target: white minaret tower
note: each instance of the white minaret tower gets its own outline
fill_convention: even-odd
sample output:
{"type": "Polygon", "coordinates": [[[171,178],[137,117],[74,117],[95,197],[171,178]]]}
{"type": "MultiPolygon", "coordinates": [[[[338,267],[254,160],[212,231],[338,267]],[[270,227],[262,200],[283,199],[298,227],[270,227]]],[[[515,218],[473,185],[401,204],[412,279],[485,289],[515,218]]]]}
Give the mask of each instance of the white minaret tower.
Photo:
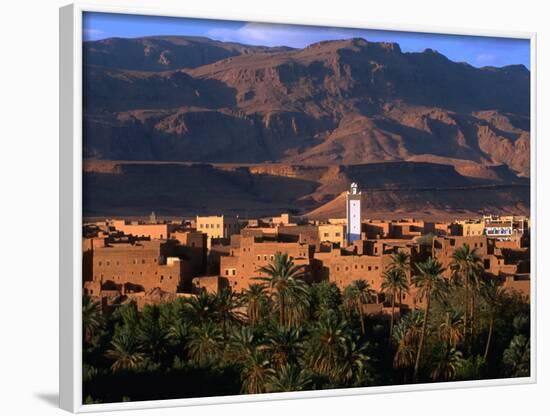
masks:
{"type": "Polygon", "coordinates": [[[358,192],[358,186],[355,182],[350,185],[350,191],[347,192],[346,199],[346,209],[347,241],[350,245],[353,241],[360,240],[361,236],[361,192],[358,192]]]}

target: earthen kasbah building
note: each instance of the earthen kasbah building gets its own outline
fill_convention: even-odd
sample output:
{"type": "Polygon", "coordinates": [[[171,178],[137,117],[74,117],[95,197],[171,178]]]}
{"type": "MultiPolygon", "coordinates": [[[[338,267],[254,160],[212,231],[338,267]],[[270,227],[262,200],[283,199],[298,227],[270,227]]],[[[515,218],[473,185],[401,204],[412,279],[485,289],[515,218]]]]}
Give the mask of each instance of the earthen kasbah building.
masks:
{"type": "MultiPolygon", "coordinates": [[[[388,311],[388,299],[382,292],[382,273],[390,267],[393,255],[401,251],[410,255],[410,269],[406,275],[411,281],[417,263],[433,255],[446,269],[444,277],[451,277],[449,268],[454,250],[465,244],[476,250],[481,259],[485,275],[496,279],[507,289],[529,297],[530,281],[529,218],[513,216],[487,216],[476,219],[447,222],[432,222],[410,218],[399,220],[374,220],[361,218],[361,210],[357,203],[359,192],[357,184],[353,184],[348,195],[346,218],[334,218],[321,222],[292,217],[288,214],[270,218],[241,219],[227,216],[200,216],[184,221],[160,221],[153,215],[145,222],[117,219],[84,225],[83,258],[84,293],[102,299],[104,304],[112,304],[125,299],[138,300],[142,304],[182,296],[192,296],[202,290],[214,292],[226,287],[240,293],[263,276],[260,269],[272,262],[277,253],[287,253],[302,270],[304,279],[311,284],[323,281],[333,282],[342,290],[356,280],[366,280],[377,295],[366,309],[374,313],[388,311]]],[[[405,308],[423,307],[412,286],[409,294],[401,293],[400,303],[405,308]]]]}

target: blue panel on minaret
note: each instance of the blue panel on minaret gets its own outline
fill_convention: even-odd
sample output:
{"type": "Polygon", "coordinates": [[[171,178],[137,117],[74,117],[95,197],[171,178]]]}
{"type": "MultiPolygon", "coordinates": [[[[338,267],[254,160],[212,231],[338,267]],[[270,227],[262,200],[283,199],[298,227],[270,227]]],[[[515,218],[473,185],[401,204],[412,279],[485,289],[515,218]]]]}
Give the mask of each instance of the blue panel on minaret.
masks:
{"type": "Polygon", "coordinates": [[[360,240],[361,238],[360,234],[349,234],[348,237],[348,241],[350,242],[360,240]]]}

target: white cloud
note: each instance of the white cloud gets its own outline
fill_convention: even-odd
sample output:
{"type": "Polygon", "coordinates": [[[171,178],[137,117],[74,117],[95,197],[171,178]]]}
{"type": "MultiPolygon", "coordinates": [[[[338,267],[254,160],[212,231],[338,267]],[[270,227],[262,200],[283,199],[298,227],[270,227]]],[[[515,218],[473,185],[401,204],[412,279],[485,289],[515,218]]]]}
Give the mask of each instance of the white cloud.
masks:
{"type": "Polygon", "coordinates": [[[212,29],[207,32],[207,36],[217,40],[229,42],[235,42],[253,45],[303,47],[312,43],[330,39],[342,39],[354,37],[353,30],[337,29],[329,29],[319,30],[318,28],[312,27],[256,23],[248,23],[238,29],[212,29]]]}
{"type": "Polygon", "coordinates": [[[475,60],[477,64],[481,66],[486,65],[492,65],[496,63],[497,57],[495,54],[489,53],[481,53],[476,56],[475,60]]]}
{"type": "Polygon", "coordinates": [[[105,32],[101,30],[97,29],[86,28],[88,29],[84,29],[83,33],[84,39],[89,40],[96,39],[104,37],[105,32]]]}

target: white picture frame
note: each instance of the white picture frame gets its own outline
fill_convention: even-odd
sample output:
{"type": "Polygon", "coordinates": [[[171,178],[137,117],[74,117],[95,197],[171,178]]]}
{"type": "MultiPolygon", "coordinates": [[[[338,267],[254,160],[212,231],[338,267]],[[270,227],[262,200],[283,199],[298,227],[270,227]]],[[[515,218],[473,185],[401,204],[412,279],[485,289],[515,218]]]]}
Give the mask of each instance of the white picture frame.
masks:
{"type": "Polygon", "coordinates": [[[101,6],[79,2],[60,8],[60,44],[60,181],[59,219],[60,223],[60,306],[59,311],[60,336],[59,345],[60,407],[68,411],[78,413],[114,410],[121,410],[276,400],[428,390],[433,390],[523,384],[531,384],[537,381],[536,366],[537,253],[536,154],[537,143],[536,114],[536,33],[493,31],[409,25],[380,24],[357,20],[316,19],[312,21],[293,17],[266,19],[253,13],[234,15],[227,13],[189,13],[184,9],[171,10],[160,8],[101,6]],[[517,38],[529,40],[531,49],[531,117],[530,121],[531,149],[531,289],[531,377],[511,379],[468,381],[346,389],[215,397],[83,405],[82,392],[82,323],[81,319],[82,267],[82,43],[83,36],[82,17],[84,12],[99,12],[246,21],[268,23],[278,23],[353,28],[423,32],[449,34],[517,38]]]}

